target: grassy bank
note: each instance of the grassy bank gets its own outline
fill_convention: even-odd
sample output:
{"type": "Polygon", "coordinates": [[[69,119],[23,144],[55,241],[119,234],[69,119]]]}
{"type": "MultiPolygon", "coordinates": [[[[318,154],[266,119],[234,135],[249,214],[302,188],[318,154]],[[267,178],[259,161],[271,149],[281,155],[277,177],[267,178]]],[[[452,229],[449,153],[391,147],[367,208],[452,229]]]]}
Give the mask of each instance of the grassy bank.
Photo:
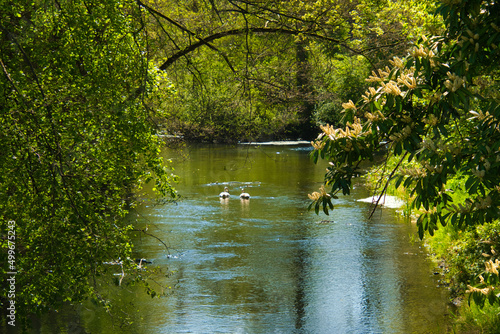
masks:
{"type": "MultiPolygon", "coordinates": [[[[450,225],[440,226],[433,236],[426,234],[424,239],[433,260],[443,268],[443,274],[450,293],[450,302],[460,306],[455,316],[454,333],[500,333],[500,307],[498,303],[492,305],[486,300],[479,298],[471,298],[471,294],[466,291],[471,290],[470,286],[476,286],[489,277],[489,273],[485,273],[485,262],[500,259],[500,220],[482,225],[464,226],[450,225]]],[[[390,159],[386,164],[372,167],[364,176],[375,192],[385,188],[390,172],[396,167],[398,160],[390,159]]],[[[387,194],[396,196],[405,200],[407,204],[402,213],[414,223],[418,219],[419,211],[411,208],[411,189],[396,188],[393,182],[389,182],[387,189],[387,194]]],[[[464,204],[467,198],[465,190],[465,178],[456,177],[447,183],[445,191],[450,194],[455,205],[464,204]]],[[[497,276],[493,282],[493,293],[498,296],[500,291],[497,276]]],[[[398,168],[410,168],[415,166],[403,165],[398,168]]],[[[478,292],[478,296],[482,294],[478,292]]]]}

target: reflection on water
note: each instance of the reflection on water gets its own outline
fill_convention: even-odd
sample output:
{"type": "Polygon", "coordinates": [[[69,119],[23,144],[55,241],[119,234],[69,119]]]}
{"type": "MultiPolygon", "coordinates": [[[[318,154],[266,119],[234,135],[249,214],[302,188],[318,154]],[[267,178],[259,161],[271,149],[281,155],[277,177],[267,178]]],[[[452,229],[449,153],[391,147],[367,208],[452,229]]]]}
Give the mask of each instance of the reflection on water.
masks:
{"type": "MultiPolygon", "coordinates": [[[[447,325],[447,296],[445,290],[438,288],[423,246],[418,242],[411,242],[415,235],[414,226],[396,217],[394,209],[383,209],[368,221],[369,204],[354,201],[371,195],[359,184],[351,197],[342,197],[335,202],[335,209],[330,216],[319,215],[307,211],[308,201],[307,195],[320,186],[325,166],[316,166],[310,162],[307,150],[290,147],[218,147],[187,148],[188,159],[175,160],[178,154],[171,154],[181,182],[177,188],[185,198],[176,205],[152,206],[145,205],[138,209],[150,231],[169,244],[168,252],[156,239],[137,239],[139,255],[175,272],[170,280],[174,287],[171,296],[159,299],[146,299],[138,292],[123,293],[138,311],[139,318],[129,331],[136,333],[443,333],[447,325]],[[217,195],[227,186],[232,196],[222,201],[217,195]],[[242,186],[251,196],[251,200],[239,200],[242,186]]],[[[110,333],[117,329],[102,323],[102,314],[86,322],[91,333],[110,333]]]]}
{"type": "Polygon", "coordinates": [[[167,239],[178,259],[167,258],[154,243],[145,242],[140,245],[144,253],[175,271],[178,282],[172,295],[154,304],[159,319],[146,325],[147,332],[166,333],[405,333],[442,332],[446,324],[446,292],[438,288],[420,243],[409,242],[415,232],[412,226],[396,218],[393,210],[385,209],[368,221],[369,205],[354,200],[371,195],[360,186],[355,189],[353,196],[339,199],[331,216],[318,216],[306,210],[308,203],[307,194],[319,187],[325,166],[315,166],[310,162],[307,151],[281,147],[203,147],[189,150],[189,159],[178,163],[176,170],[182,181],[178,189],[187,198],[176,206],[143,208],[143,214],[147,215],[163,238],[167,239]],[[227,185],[232,197],[221,201],[217,195],[227,185]],[[242,186],[252,197],[247,202],[238,198],[242,186]]]}

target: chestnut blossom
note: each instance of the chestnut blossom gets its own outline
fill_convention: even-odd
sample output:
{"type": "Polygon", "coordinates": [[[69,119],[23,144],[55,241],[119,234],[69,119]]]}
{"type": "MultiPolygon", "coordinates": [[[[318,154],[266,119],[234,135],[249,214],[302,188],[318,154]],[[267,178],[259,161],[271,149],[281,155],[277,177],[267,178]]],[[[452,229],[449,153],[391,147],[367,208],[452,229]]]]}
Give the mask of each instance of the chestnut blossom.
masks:
{"type": "Polygon", "coordinates": [[[402,95],[402,92],[398,86],[397,83],[391,80],[386,84],[382,82],[381,84],[385,92],[389,94],[397,96],[402,95]]]}
{"type": "Polygon", "coordinates": [[[349,102],[345,103],[342,104],[342,107],[346,110],[350,109],[357,110],[356,106],[355,105],[352,100],[349,100],[349,102]]]}
{"type": "Polygon", "coordinates": [[[481,293],[484,295],[489,295],[494,289],[494,287],[490,286],[482,289],[470,286],[471,285],[467,285],[468,289],[466,292],[466,293],[470,293],[477,292],[481,293]]]}
{"type": "Polygon", "coordinates": [[[447,75],[449,79],[444,82],[444,84],[451,92],[455,92],[456,91],[463,86],[463,85],[465,81],[460,77],[453,73],[447,72],[447,75]]]}
{"type": "Polygon", "coordinates": [[[308,194],[309,199],[316,201],[320,199],[321,198],[326,197],[330,197],[330,196],[326,191],[324,185],[322,185],[319,190],[321,191],[317,192],[313,192],[312,194],[308,194]]]}
{"type": "Polygon", "coordinates": [[[493,274],[498,275],[499,275],[498,269],[500,266],[500,262],[497,258],[494,263],[493,260],[488,260],[490,261],[485,262],[486,271],[493,274]]]}

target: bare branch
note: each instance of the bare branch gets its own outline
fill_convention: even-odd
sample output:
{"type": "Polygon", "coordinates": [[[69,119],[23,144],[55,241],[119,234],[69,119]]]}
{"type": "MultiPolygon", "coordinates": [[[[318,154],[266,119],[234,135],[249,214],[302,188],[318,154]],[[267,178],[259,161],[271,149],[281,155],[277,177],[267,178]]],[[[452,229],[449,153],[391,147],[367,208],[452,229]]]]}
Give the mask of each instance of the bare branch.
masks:
{"type": "Polygon", "coordinates": [[[333,38],[306,31],[294,30],[283,28],[250,27],[234,29],[213,34],[204,38],[199,38],[199,41],[188,46],[182,50],[175,53],[166,60],[160,67],[161,70],[165,70],[180,58],[190,53],[204,45],[208,45],[208,43],[225,37],[251,33],[276,33],[290,35],[296,35],[303,34],[303,35],[328,41],[337,43],[354,53],[362,55],[364,53],[349,46],[344,42],[333,38]]]}
{"type": "Polygon", "coordinates": [[[162,240],[158,237],[153,234],[152,234],[148,232],[144,229],[132,229],[132,231],[139,232],[143,233],[156,239],[162,243],[165,247],[168,253],[170,254],[169,252],[169,248],[167,244],[162,240]]]}
{"type": "Polygon", "coordinates": [[[404,159],[405,159],[408,154],[408,152],[405,152],[397,164],[391,172],[381,192],[378,196],[376,203],[373,205],[375,205],[371,213],[370,214],[369,218],[370,220],[375,212],[375,211],[378,206],[381,199],[384,195],[387,190],[389,183],[392,177],[395,173],[404,159]]]}

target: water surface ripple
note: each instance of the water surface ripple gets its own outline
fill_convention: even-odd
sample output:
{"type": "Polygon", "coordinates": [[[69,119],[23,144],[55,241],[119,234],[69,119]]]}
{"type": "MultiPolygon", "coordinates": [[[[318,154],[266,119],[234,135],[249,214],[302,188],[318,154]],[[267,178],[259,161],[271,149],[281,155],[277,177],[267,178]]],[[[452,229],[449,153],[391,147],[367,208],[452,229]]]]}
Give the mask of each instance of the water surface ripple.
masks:
{"type": "Polygon", "coordinates": [[[152,240],[142,240],[139,250],[160,265],[168,266],[177,282],[171,296],[143,304],[149,315],[146,324],[142,325],[144,332],[165,333],[443,333],[447,324],[447,292],[438,286],[423,247],[416,239],[414,226],[400,218],[393,209],[382,209],[369,221],[369,204],[354,201],[372,195],[361,185],[356,186],[351,197],[343,197],[335,201],[335,210],[328,216],[307,211],[307,194],[317,189],[323,180],[324,165],[315,166],[309,159],[307,150],[290,147],[241,147],[212,146],[186,149],[187,158],[173,161],[181,180],[178,189],[185,198],[176,205],[141,207],[141,214],[147,216],[153,232],[168,242],[171,248],[169,254],[152,240]],[[222,202],[217,195],[227,185],[232,197],[222,202]],[[243,202],[238,196],[242,187],[253,197],[243,202]]]}

